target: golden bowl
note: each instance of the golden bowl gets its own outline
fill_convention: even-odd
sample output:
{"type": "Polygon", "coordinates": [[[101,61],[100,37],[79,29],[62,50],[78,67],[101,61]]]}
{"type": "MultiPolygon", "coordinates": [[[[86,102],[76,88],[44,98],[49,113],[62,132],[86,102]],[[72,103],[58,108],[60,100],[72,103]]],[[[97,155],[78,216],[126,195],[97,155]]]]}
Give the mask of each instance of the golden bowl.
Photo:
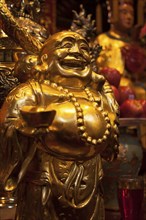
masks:
{"type": "Polygon", "coordinates": [[[23,119],[27,124],[28,126],[33,127],[48,127],[52,122],[56,114],[56,112],[55,110],[51,110],[43,107],[29,106],[23,106],[21,110],[20,111],[21,115],[23,119]]]}

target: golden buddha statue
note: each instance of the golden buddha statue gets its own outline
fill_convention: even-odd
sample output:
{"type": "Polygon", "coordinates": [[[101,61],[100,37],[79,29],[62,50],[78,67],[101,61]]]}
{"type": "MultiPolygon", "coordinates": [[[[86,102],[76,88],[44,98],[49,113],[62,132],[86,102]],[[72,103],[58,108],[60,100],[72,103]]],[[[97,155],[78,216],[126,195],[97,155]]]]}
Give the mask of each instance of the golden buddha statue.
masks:
{"type": "MultiPolygon", "coordinates": [[[[0,180],[3,185],[4,190],[8,192],[15,192],[17,196],[17,207],[15,220],[26,220],[30,219],[39,220],[48,220],[46,219],[58,220],[65,219],[76,220],[82,217],[86,220],[93,219],[104,220],[104,207],[101,186],[102,172],[101,157],[111,161],[118,154],[118,119],[119,109],[110,86],[104,77],[92,71],[88,42],[79,34],[71,31],[63,31],[50,36],[41,48],[34,40],[34,45],[28,45],[29,51],[32,47],[32,54],[36,50],[37,62],[31,68],[33,78],[24,83],[20,84],[9,93],[0,111],[0,175],[0,180]]],[[[17,35],[22,35],[24,44],[26,37],[25,49],[29,41],[33,44],[33,40],[27,39],[30,36],[17,27],[17,35]]]]}
{"type": "Polygon", "coordinates": [[[102,204],[102,199],[100,196],[100,181],[102,177],[102,171],[100,158],[100,154],[107,159],[117,152],[118,142],[118,106],[111,91],[110,87],[103,77],[93,72],[90,63],[89,47],[85,39],[75,32],[66,31],[54,34],[48,39],[42,48],[38,56],[38,65],[34,66],[34,72],[36,72],[36,78],[21,84],[10,92],[1,110],[1,148],[6,150],[4,154],[7,158],[6,163],[3,162],[1,170],[7,170],[7,172],[1,172],[1,179],[3,182],[5,190],[11,191],[17,188],[18,203],[17,208],[16,219],[54,219],[78,219],[83,216],[86,219],[103,219],[103,213],[100,213],[100,207],[102,204]]]}

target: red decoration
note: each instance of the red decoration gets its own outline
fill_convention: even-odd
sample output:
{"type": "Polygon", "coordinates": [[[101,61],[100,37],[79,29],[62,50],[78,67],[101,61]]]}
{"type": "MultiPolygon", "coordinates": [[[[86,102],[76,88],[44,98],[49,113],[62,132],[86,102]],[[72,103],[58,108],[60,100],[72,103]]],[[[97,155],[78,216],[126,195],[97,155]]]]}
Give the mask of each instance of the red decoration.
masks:
{"type": "Polygon", "coordinates": [[[109,83],[117,88],[118,88],[120,82],[121,76],[120,72],[116,69],[108,67],[103,67],[100,72],[107,80],[109,83]]]}
{"type": "Polygon", "coordinates": [[[143,73],[146,67],[146,55],[143,49],[144,48],[142,48],[135,44],[133,44],[125,46],[121,49],[122,53],[122,54],[125,60],[125,66],[127,70],[131,73],[135,74],[139,74],[143,73]]]}
{"type": "Polygon", "coordinates": [[[140,100],[126,100],[120,107],[120,117],[123,118],[140,118],[143,116],[143,112],[144,113],[142,104],[138,101],[140,100]]]}
{"type": "Polygon", "coordinates": [[[129,99],[135,99],[136,97],[134,90],[129,86],[120,86],[119,89],[120,100],[120,104],[121,104],[125,101],[129,99]]]}

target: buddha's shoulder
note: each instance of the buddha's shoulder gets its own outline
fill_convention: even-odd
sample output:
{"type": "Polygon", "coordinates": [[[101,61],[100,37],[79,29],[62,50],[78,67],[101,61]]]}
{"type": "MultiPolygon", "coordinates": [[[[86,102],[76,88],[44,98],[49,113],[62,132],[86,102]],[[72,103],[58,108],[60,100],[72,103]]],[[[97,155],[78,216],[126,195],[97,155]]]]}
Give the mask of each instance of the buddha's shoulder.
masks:
{"type": "Polygon", "coordinates": [[[20,98],[20,99],[24,97],[28,97],[27,96],[29,97],[34,94],[37,93],[39,93],[40,90],[40,92],[42,91],[41,86],[41,84],[34,80],[29,80],[24,83],[21,83],[12,89],[9,93],[7,97],[8,100],[9,98],[12,99],[12,97],[17,99],[20,98]]]}

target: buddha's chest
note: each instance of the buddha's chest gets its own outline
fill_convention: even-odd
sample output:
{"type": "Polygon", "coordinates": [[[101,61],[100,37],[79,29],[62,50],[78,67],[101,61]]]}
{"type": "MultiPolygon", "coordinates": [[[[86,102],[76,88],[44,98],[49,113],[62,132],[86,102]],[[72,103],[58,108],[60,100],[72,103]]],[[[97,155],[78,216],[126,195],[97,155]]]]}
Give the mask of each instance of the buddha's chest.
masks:
{"type": "Polygon", "coordinates": [[[105,112],[100,105],[98,106],[94,106],[93,103],[83,99],[78,100],[78,103],[73,103],[68,101],[61,103],[54,103],[49,106],[56,111],[56,115],[53,122],[51,127],[49,128],[55,132],[63,133],[65,135],[78,135],[76,134],[80,131],[85,130],[87,131],[89,135],[96,137],[98,132],[98,137],[102,137],[103,133],[103,130],[106,129],[106,126],[108,122],[108,117],[105,117],[105,112]]]}
{"type": "Polygon", "coordinates": [[[101,151],[101,149],[105,148],[108,142],[110,136],[110,132],[111,126],[110,117],[111,111],[106,99],[104,95],[103,98],[100,93],[95,94],[88,91],[80,93],[71,93],[63,94],[65,93],[56,94],[51,103],[49,98],[48,101],[48,105],[50,110],[55,110],[56,114],[54,119],[52,123],[49,127],[50,132],[44,137],[42,145],[46,146],[46,150],[56,155],[61,155],[66,158],[66,156],[72,159],[72,158],[91,157],[95,155],[101,151]]]}

